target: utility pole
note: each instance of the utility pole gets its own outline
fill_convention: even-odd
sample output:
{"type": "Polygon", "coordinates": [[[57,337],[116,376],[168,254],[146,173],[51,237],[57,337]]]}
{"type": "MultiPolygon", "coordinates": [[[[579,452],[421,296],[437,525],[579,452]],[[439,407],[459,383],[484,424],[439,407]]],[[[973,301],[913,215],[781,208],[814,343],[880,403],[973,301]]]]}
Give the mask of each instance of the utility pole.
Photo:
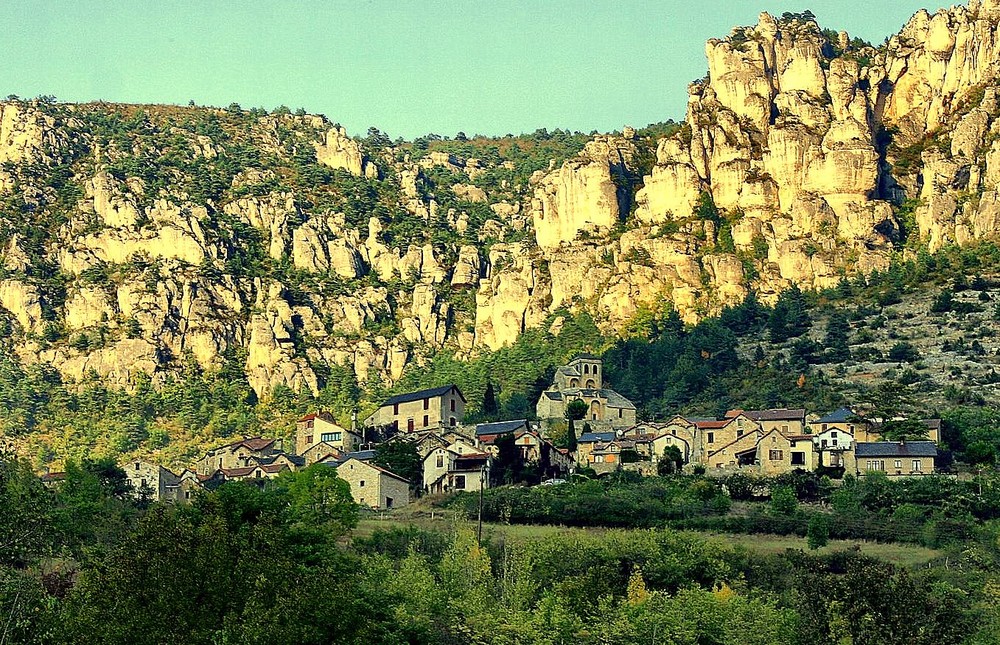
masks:
{"type": "Polygon", "coordinates": [[[481,548],[482,542],[482,518],[484,498],[485,476],[486,476],[487,468],[485,462],[481,468],[481,472],[478,511],[478,534],[477,543],[481,548]]]}

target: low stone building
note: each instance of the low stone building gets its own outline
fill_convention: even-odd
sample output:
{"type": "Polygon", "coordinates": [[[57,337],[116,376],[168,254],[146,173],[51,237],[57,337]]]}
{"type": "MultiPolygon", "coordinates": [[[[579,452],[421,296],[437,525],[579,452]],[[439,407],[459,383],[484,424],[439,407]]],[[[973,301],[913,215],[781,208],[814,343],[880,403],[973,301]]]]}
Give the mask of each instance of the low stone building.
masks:
{"type": "Polygon", "coordinates": [[[344,461],[335,464],[338,476],[350,485],[352,497],[358,504],[378,510],[384,510],[406,506],[409,502],[409,491],[410,483],[406,479],[370,462],[351,457],[344,461]]]}
{"type": "Polygon", "coordinates": [[[856,461],[855,474],[861,476],[871,472],[881,472],[890,477],[917,476],[934,474],[934,461],[937,456],[937,447],[933,441],[911,441],[909,442],[860,442],[855,444],[854,455],[856,461]]]}
{"type": "Polygon", "coordinates": [[[258,457],[268,457],[280,452],[276,439],[268,439],[260,437],[254,437],[233,442],[210,451],[195,464],[195,471],[200,474],[210,475],[221,469],[246,468],[252,463],[251,458],[258,457]]]}
{"type": "Polygon", "coordinates": [[[146,494],[151,501],[163,501],[169,497],[168,492],[169,488],[178,484],[180,480],[179,476],[162,466],[139,460],[121,465],[132,487],[134,497],[139,498],[146,494]]]}
{"type": "Polygon", "coordinates": [[[441,427],[455,427],[463,420],[466,401],[465,397],[455,385],[446,385],[440,387],[392,396],[382,403],[378,409],[364,421],[364,426],[388,428],[395,432],[412,432],[441,427]]]}

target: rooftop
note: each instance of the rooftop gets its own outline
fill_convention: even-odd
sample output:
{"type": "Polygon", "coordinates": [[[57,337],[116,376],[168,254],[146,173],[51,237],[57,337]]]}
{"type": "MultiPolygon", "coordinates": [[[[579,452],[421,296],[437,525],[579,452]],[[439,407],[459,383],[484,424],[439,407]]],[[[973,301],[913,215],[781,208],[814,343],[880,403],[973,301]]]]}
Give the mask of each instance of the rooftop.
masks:
{"type": "Polygon", "coordinates": [[[855,457],[937,457],[937,448],[935,443],[931,441],[891,442],[860,442],[855,445],[855,457]]]}
{"type": "Polygon", "coordinates": [[[381,406],[392,405],[442,396],[454,389],[462,400],[467,401],[455,384],[450,384],[433,388],[412,392],[395,395],[387,399],[381,406]]]}
{"type": "Polygon", "coordinates": [[[523,419],[518,420],[513,420],[479,424],[475,427],[475,432],[477,436],[486,435],[492,435],[503,434],[514,431],[520,428],[527,426],[527,421],[523,419]]]}
{"type": "Polygon", "coordinates": [[[590,433],[584,433],[578,438],[577,443],[583,443],[600,442],[605,443],[613,441],[616,437],[616,432],[592,432],[590,433]]]}
{"type": "Polygon", "coordinates": [[[856,418],[855,413],[848,408],[842,407],[818,419],[814,423],[842,423],[852,421],[856,418]]]}

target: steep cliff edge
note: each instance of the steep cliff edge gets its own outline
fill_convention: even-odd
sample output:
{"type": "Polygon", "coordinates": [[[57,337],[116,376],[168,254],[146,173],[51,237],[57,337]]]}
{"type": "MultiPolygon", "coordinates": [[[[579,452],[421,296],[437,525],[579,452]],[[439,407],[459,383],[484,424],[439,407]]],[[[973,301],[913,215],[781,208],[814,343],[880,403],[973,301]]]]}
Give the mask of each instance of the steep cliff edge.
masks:
{"type": "Polygon", "coordinates": [[[583,143],[559,132],[565,154],[546,164],[524,155],[540,139],[392,142],[376,131],[356,140],[323,117],[277,111],[8,101],[0,104],[0,302],[8,350],[23,364],[49,363],[67,380],[81,381],[95,374],[113,386],[133,387],[147,375],[159,384],[190,362],[208,370],[236,364],[262,399],[279,386],[318,392],[333,365],[347,366],[363,381],[394,382],[407,366],[446,348],[461,357],[508,344],[561,309],[588,310],[611,333],[644,310],[670,301],[688,322],[740,301],[752,290],[768,300],[793,283],[810,289],[834,286],[843,276],[886,268],[895,254],[995,238],[1000,226],[1000,108],[997,97],[1000,50],[994,41],[1000,2],[972,0],[969,5],[916,16],[879,48],[821,28],[807,15],[761,16],[759,22],[706,45],[708,76],[690,86],[686,120],[677,127],[598,135],[583,143]]]}

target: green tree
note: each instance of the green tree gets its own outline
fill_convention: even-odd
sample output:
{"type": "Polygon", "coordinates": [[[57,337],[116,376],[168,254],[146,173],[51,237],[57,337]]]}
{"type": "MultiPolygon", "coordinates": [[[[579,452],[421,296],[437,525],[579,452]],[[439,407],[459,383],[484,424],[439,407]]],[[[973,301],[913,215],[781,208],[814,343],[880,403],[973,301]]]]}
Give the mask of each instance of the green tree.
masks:
{"type": "Polygon", "coordinates": [[[408,480],[412,487],[419,487],[422,481],[422,460],[415,444],[407,441],[398,440],[379,443],[376,448],[375,464],[388,470],[408,480]]]}
{"type": "Polygon", "coordinates": [[[356,526],[358,519],[358,506],[352,498],[349,484],[338,477],[335,469],[323,464],[313,464],[303,470],[295,472],[289,471],[283,473],[274,481],[276,491],[287,496],[289,513],[294,520],[310,527],[321,527],[328,538],[335,538],[345,533],[356,526]]]}
{"type": "Polygon", "coordinates": [[[585,419],[588,409],[586,402],[580,399],[573,399],[566,407],[566,418],[573,421],[585,419]]]}
{"type": "Polygon", "coordinates": [[[483,418],[488,421],[496,421],[499,417],[499,407],[492,380],[488,380],[484,392],[481,410],[483,418]]]}
{"type": "Polygon", "coordinates": [[[777,486],[772,489],[770,506],[772,511],[777,515],[782,516],[792,516],[798,508],[798,502],[793,488],[789,486],[777,486]]]}
{"type": "Polygon", "coordinates": [[[827,322],[824,344],[826,348],[824,357],[827,362],[840,363],[850,359],[849,337],[850,325],[846,315],[841,311],[836,311],[830,317],[827,322]]]}
{"type": "Polygon", "coordinates": [[[810,518],[807,527],[806,538],[807,536],[807,544],[810,550],[815,550],[827,545],[829,538],[830,529],[828,516],[823,513],[813,513],[810,518]]]}

